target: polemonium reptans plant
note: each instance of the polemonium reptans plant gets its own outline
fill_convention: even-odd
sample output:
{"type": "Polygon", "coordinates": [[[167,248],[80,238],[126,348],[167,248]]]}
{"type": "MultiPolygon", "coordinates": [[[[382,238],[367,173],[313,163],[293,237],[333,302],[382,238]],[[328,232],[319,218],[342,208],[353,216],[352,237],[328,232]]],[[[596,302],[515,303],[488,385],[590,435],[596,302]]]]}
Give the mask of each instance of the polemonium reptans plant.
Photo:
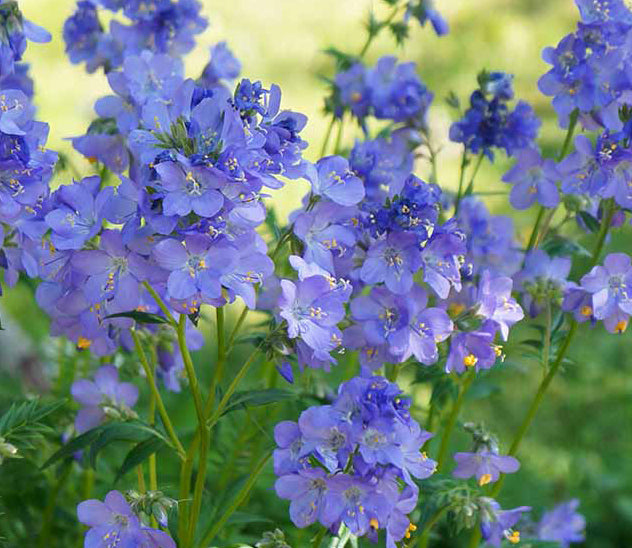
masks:
{"type": "Polygon", "coordinates": [[[70,138],[88,168],[81,174],[69,159],[46,148],[49,125],[39,120],[33,102],[34,87],[22,58],[28,43],[48,41],[48,33],[23,17],[16,1],[0,0],[0,263],[4,289],[25,284],[49,319],[49,335],[60,340],[52,392],[60,401],[17,403],[0,418],[0,469],[45,447],[40,474],[52,483],[38,522],[39,545],[121,548],[230,546],[339,548],[375,544],[390,548],[552,542],[564,547],[583,540],[586,522],[575,498],[543,512],[538,524],[525,517],[536,500],[507,510],[501,494],[506,476],[530,467],[531,454],[520,451],[545,395],[565,363],[579,330],[605,327],[604,337],[625,333],[632,310],[632,262],[628,253],[604,253],[612,232],[625,224],[632,201],[632,7],[624,0],[578,0],[578,28],[542,54],[550,67],[537,85],[551,101],[561,127],[557,152],[537,144],[541,122],[530,104],[515,95],[512,75],[496,69],[471,75],[472,89],[448,98],[456,113],[447,135],[437,136],[430,119],[436,96],[448,90],[430,90],[418,65],[391,55],[369,60],[374,38],[387,32],[401,45],[428,23],[441,40],[449,40],[449,23],[430,0],[385,0],[385,17],[370,16],[363,48],[355,54],[329,48],[337,70],[328,76],[324,111],[330,122],[317,156],[303,137],[307,116],[290,109],[278,85],[241,76],[242,65],[225,41],[211,46],[208,64],[194,78],[185,76],[184,59],[208,24],[198,0],[81,0],[62,28],[69,62],[104,74],[111,91],[96,101],[84,133],[70,138]],[[500,440],[485,425],[461,422],[461,415],[477,415],[472,393],[483,392],[488,375],[510,370],[525,356],[523,367],[540,365],[541,374],[529,407],[516,409],[516,432],[500,440]],[[487,161],[503,165],[509,208],[538,211],[528,239],[518,237],[511,217],[493,214],[481,199],[479,169],[487,161]],[[284,226],[278,219],[270,193],[300,180],[310,189],[284,226]],[[451,188],[440,171],[438,139],[451,140],[461,156],[458,184],[451,188]],[[76,515],[55,510],[62,493],[76,509],[76,515]],[[356,138],[348,149],[341,140],[343,126],[356,138]],[[473,444],[464,444],[458,430],[471,433],[473,444]],[[539,336],[524,339],[529,328],[539,336]]]}

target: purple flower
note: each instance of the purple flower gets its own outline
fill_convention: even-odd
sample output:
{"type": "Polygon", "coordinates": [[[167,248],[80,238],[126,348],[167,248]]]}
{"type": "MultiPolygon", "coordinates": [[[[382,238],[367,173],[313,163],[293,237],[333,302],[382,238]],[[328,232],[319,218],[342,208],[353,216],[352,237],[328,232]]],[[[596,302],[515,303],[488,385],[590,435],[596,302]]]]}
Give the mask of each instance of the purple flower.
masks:
{"type": "Polygon", "coordinates": [[[221,210],[224,201],[223,196],[218,190],[220,182],[207,169],[174,162],[162,162],[155,167],[160,179],[160,188],[166,193],[163,202],[163,208],[164,214],[169,216],[173,215],[184,216],[192,211],[203,217],[211,217],[221,210]]]}
{"type": "Polygon", "coordinates": [[[239,77],[241,70],[241,64],[228,47],[225,40],[214,45],[211,49],[211,58],[208,64],[204,68],[199,82],[208,87],[216,86],[221,80],[232,81],[239,77]]]}
{"type": "Polygon", "coordinates": [[[581,286],[592,295],[592,313],[596,319],[603,320],[606,327],[610,332],[621,333],[626,330],[629,316],[632,312],[632,301],[630,293],[632,289],[632,265],[630,257],[626,254],[620,253],[612,253],[605,257],[603,266],[597,265],[581,279],[581,286]]]}
{"type": "Polygon", "coordinates": [[[561,301],[562,295],[566,285],[571,266],[571,259],[563,257],[549,257],[545,251],[535,250],[528,253],[523,268],[514,278],[516,285],[524,294],[524,307],[532,317],[538,316],[548,301],[554,302],[561,301]]]}
{"type": "Polygon", "coordinates": [[[409,318],[408,301],[404,296],[394,294],[384,287],[374,287],[369,295],[359,296],[351,302],[351,310],[354,320],[361,325],[368,344],[372,346],[380,346],[387,343],[390,352],[395,355],[404,354],[408,347],[409,331],[409,318]]]}
{"type": "Polygon", "coordinates": [[[306,178],[310,181],[314,195],[319,196],[324,196],[336,203],[343,206],[351,206],[360,202],[365,196],[364,186],[362,180],[351,171],[347,159],[340,156],[329,156],[319,160],[314,166],[308,166],[306,174],[306,178]]]}
{"type": "Polygon", "coordinates": [[[445,369],[448,373],[452,372],[463,373],[468,369],[473,368],[478,371],[491,368],[502,355],[502,351],[501,347],[494,344],[494,338],[496,330],[494,322],[486,321],[479,330],[466,333],[461,332],[452,335],[451,339],[450,350],[446,364],[445,369]]]}
{"type": "Polygon", "coordinates": [[[159,548],[176,548],[176,544],[168,534],[142,525],[123,495],[117,491],[110,491],[106,496],[104,502],[94,499],[83,501],[77,507],[77,514],[80,522],[90,527],[86,534],[84,544],[84,548],[108,548],[112,546],[128,547],[159,548]]]}
{"type": "Polygon", "coordinates": [[[499,504],[494,499],[483,497],[481,501],[485,503],[485,507],[482,511],[481,522],[481,528],[483,539],[498,548],[501,546],[502,541],[506,539],[513,544],[517,544],[520,539],[520,535],[518,531],[512,529],[516,523],[520,520],[522,514],[532,508],[525,506],[518,507],[511,510],[502,510],[499,504]]]}
{"type": "Polygon", "coordinates": [[[503,181],[513,184],[510,195],[510,203],[517,209],[526,209],[536,202],[545,207],[555,207],[559,202],[559,194],[556,183],[561,177],[553,160],[543,158],[537,149],[528,148],[516,153],[517,164],[503,176],[503,181]]]}
{"type": "Polygon", "coordinates": [[[159,266],[170,272],[167,283],[167,289],[170,297],[176,299],[187,299],[199,293],[204,299],[213,300],[221,297],[221,284],[219,278],[222,273],[230,270],[237,254],[234,249],[226,247],[215,247],[210,245],[208,240],[202,236],[196,235],[185,238],[184,243],[173,239],[166,239],[156,245],[153,254],[159,266]]]}
{"type": "Polygon", "coordinates": [[[280,476],[296,472],[307,467],[308,461],[306,457],[311,451],[312,447],[306,443],[298,423],[291,421],[282,421],[275,426],[274,437],[278,448],[274,450],[274,470],[276,474],[280,476]]]}
{"type": "Polygon", "coordinates": [[[327,506],[330,504],[329,493],[329,482],[324,471],[318,468],[300,470],[295,474],[285,475],[278,478],[275,484],[275,490],[279,497],[290,500],[290,518],[297,527],[306,527],[318,520],[323,524],[327,506]]]}
{"type": "Polygon", "coordinates": [[[357,118],[362,119],[368,115],[369,110],[371,103],[371,92],[366,81],[366,69],[361,63],[354,63],[348,70],[338,73],[335,78],[336,90],[339,96],[340,101],[343,106],[349,108],[357,118]]]}
{"type": "Polygon", "coordinates": [[[409,2],[407,6],[407,10],[405,16],[405,21],[411,16],[418,20],[418,21],[421,26],[425,26],[426,22],[429,20],[435,32],[439,36],[443,36],[449,33],[449,26],[447,22],[434,7],[434,3],[433,0],[418,0],[409,2]]]}
{"type": "Polygon", "coordinates": [[[524,318],[524,313],[521,307],[511,295],[513,284],[513,279],[505,276],[495,276],[486,270],[481,276],[478,289],[477,302],[478,306],[477,311],[477,315],[494,322],[500,329],[503,339],[507,340],[510,327],[524,318]]]}
{"type": "Polygon", "coordinates": [[[138,398],[138,389],[135,385],[125,382],[119,382],[117,369],[112,365],[100,367],[95,374],[94,381],[83,379],[74,382],[71,388],[71,392],[74,399],[84,406],[79,411],[75,420],[75,428],[78,433],[82,433],[99,425],[107,417],[106,408],[120,409],[125,412],[135,405],[138,398]]]}
{"type": "Polygon", "coordinates": [[[366,80],[371,92],[371,101],[375,117],[379,119],[388,119],[398,122],[414,119],[423,124],[426,113],[433,99],[433,95],[420,80],[416,73],[416,64],[411,62],[398,64],[396,56],[385,56],[379,59],[375,67],[368,71],[366,80]]]}
{"type": "Polygon", "coordinates": [[[322,276],[311,276],[296,283],[286,280],[281,280],[282,294],[279,300],[280,316],[288,322],[288,336],[293,339],[298,337],[313,350],[317,358],[328,360],[329,352],[338,346],[341,338],[337,325],[345,316],[343,304],[348,298],[347,291],[339,289],[326,278],[322,276]]]}
{"type": "Polygon", "coordinates": [[[354,535],[361,536],[367,534],[374,520],[379,524],[381,516],[388,516],[389,510],[389,502],[382,493],[377,492],[373,486],[359,478],[355,478],[345,474],[339,474],[332,477],[328,483],[330,490],[327,497],[327,501],[323,513],[323,521],[325,525],[330,526],[338,522],[344,523],[354,535]]]}
{"type": "Polygon", "coordinates": [[[108,195],[105,191],[100,191],[100,177],[89,177],[79,181],[59,188],[52,197],[53,204],[52,209],[45,217],[46,222],[53,232],[51,240],[55,247],[62,250],[69,249],[79,249],[99,232],[103,219],[103,213],[108,195]]]}
{"type": "Polygon", "coordinates": [[[586,525],[586,521],[583,515],[578,512],[579,500],[573,499],[557,505],[552,511],[545,512],[537,526],[537,536],[539,540],[548,541],[559,542],[562,548],[568,548],[571,543],[581,542],[585,540],[584,530],[586,525]]]}
{"type": "Polygon", "coordinates": [[[501,473],[514,473],[519,469],[520,465],[519,461],[513,457],[509,456],[502,456],[492,451],[483,449],[473,453],[467,452],[454,453],[454,458],[457,463],[457,467],[452,472],[453,476],[457,478],[467,478],[475,476],[480,486],[497,481],[501,473]]]}
{"type": "Polygon", "coordinates": [[[409,328],[408,353],[406,357],[411,353],[420,362],[425,365],[431,365],[438,360],[437,344],[447,339],[455,328],[448,315],[443,309],[431,307],[426,309],[427,299],[426,293],[415,287],[408,300],[410,321],[409,328]]]}
{"type": "Polygon", "coordinates": [[[315,454],[319,460],[331,473],[339,469],[341,463],[346,462],[348,455],[353,451],[353,446],[350,441],[351,437],[348,424],[343,423],[330,406],[310,407],[302,413],[298,423],[304,442],[315,454]]]}
{"type": "Polygon", "coordinates": [[[85,285],[85,296],[92,305],[106,299],[110,301],[110,309],[111,313],[127,311],[136,308],[140,303],[140,296],[139,283],[148,277],[149,269],[146,261],[138,254],[133,252],[123,244],[121,232],[112,230],[106,230],[101,233],[100,250],[90,250],[80,251],[72,256],[72,266],[76,271],[88,276],[85,285]]]}
{"type": "Polygon", "coordinates": [[[429,243],[423,248],[422,255],[424,280],[435,292],[442,299],[447,298],[453,287],[457,292],[461,290],[461,279],[460,268],[464,257],[465,247],[464,236],[450,229],[446,231],[437,231],[432,237],[429,243]]]}
{"type": "Polygon", "coordinates": [[[403,294],[409,291],[413,284],[413,275],[421,265],[420,254],[417,246],[416,238],[413,234],[403,233],[392,233],[384,240],[375,242],[369,249],[365,260],[360,272],[360,277],[363,282],[373,284],[383,282],[394,293],[403,294]]]}

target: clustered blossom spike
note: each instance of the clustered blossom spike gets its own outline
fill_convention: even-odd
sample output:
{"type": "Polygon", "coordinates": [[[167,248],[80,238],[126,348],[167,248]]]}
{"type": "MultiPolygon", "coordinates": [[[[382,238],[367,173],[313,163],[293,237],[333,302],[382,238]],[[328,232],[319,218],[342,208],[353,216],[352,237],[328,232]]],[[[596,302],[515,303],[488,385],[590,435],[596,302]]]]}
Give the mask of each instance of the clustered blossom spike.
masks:
{"type": "Polygon", "coordinates": [[[275,486],[278,496],[290,500],[290,517],[297,527],[305,527],[317,521],[335,531],[343,522],[354,535],[377,539],[378,530],[386,529],[387,548],[395,548],[395,542],[408,537],[415,528],[406,517],[416,506],[419,489],[414,479],[422,480],[434,474],[436,463],[421,452],[421,447],[432,435],[421,429],[408,410],[410,402],[402,396],[398,386],[381,377],[373,376],[368,378],[357,377],[341,385],[337,395],[331,404],[309,408],[301,414],[298,422],[284,421],[276,426],[275,437],[278,447],[274,453],[274,469],[279,477],[275,486]]]}
{"type": "Polygon", "coordinates": [[[512,79],[510,75],[501,72],[483,73],[479,76],[479,89],[474,91],[470,98],[470,107],[465,113],[462,119],[452,125],[450,129],[450,140],[463,144],[468,151],[474,154],[485,154],[492,162],[494,158],[494,149],[504,149],[509,157],[518,151],[530,147],[537,135],[540,123],[531,106],[523,101],[519,101],[513,110],[509,110],[507,102],[513,98],[512,79]]]}

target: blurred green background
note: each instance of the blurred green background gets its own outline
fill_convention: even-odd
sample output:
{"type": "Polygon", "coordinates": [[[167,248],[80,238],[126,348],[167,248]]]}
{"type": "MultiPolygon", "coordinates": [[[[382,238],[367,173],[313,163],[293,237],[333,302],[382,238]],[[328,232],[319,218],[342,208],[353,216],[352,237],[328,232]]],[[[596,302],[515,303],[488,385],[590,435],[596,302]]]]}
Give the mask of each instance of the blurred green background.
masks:
{"type": "MultiPolygon", "coordinates": [[[[632,372],[630,334],[619,337],[607,334],[601,327],[589,331],[585,326],[570,353],[572,360],[554,383],[521,452],[523,466],[520,474],[508,478],[502,501],[504,507],[525,504],[540,508],[571,497],[580,497],[588,522],[587,547],[624,548],[632,546],[632,372]]],[[[452,113],[442,99],[452,90],[466,103],[481,68],[514,72],[516,96],[532,103],[543,120],[541,147],[552,153],[559,148],[564,134],[558,127],[548,99],[537,92],[537,79],[546,69],[540,51],[573,30],[578,16],[572,0],[451,0],[435,3],[451,24],[451,35],[440,39],[429,29],[414,28],[404,48],[397,48],[386,33],[373,45],[367,56],[369,64],[387,52],[417,63],[422,78],[436,96],[429,120],[435,142],[443,148],[439,161],[439,182],[446,188],[455,188],[460,150],[446,140],[452,113]]],[[[303,112],[310,118],[305,134],[311,145],[306,156],[314,160],[320,148],[327,122],[322,113],[324,87],[317,75],[332,75],[333,64],[321,51],[332,43],[344,51],[358,52],[364,40],[362,25],[371,8],[382,14],[383,2],[367,0],[202,0],[211,25],[187,60],[189,76],[197,76],[208,59],[208,47],[224,39],[243,63],[243,76],[282,86],[284,107],[303,112]]],[[[54,36],[51,45],[30,45],[27,54],[36,83],[39,117],[51,125],[50,147],[71,153],[76,164],[82,162],[64,139],[84,132],[90,120],[94,101],[109,90],[103,75],[86,75],[82,67],[70,65],[63,54],[62,23],[73,11],[75,0],[20,0],[25,16],[49,29],[54,36]]],[[[510,355],[507,365],[490,374],[484,388],[472,394],[463,419],[483,421],[506,442],[522,417],[542,374],[537,363],[510,355]]],[[[23,354],[46,337],[46,321],[37,314],[25,287],[18,287],[3,298],[3,304],[13,315],[13,324],[23,328],[15,331],[8,349],[4,341],[1,355],[23,354]]],[[[499,179],[510,163],[501,155],[494,166],[483,166],[477,181],[477,190],[507,190],[499,179]]],[[[296,181],[275,195],[275,205],[284,216],[297,205],[307,186],[296,181]]],[[[21,362],[20,376],[34,391],[42,381],[34,368],[21,362]]],[[[522,236],[530,230],[534,211],[513,215],[522,236]]],[[[609,249],[629,250],[631,241],[627,228],[611,241],[609,249]]],[[[268,489],[274,479],[267,473],[258,497],[260,507],[275,497],[268,489]]],[[[487,201],[495,212],[510,212],[504,195],[487,201]]],[[[429,397],[425,389],[410,385],[419,406],[429,397]]],[[[359,133],[347,125],[343,139],[349,145],[359,133]]],[[[285,503],[272,503],[279,519],[284,519],[285,503]]],[[[465,451],[467,438],[458,434],[454,446],[465,451]]],[[[427,166],[419,165],[418,175],[426,176],[427,166]]],[[[516,338],[534,336],[522,332],[516,338]]],[[[283,413],[293,419],[291,409],[283,413]]]]}

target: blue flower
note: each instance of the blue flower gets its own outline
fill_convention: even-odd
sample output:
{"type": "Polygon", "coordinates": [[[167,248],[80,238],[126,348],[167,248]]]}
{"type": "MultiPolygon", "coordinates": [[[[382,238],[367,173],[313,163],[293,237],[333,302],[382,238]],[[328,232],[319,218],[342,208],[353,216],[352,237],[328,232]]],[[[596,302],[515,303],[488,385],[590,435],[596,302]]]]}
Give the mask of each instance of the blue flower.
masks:
{"type": "Polygon", "coordinates": [[[415,236],[407,233],[391,233],[386,239],[377,241],[371,245],[367,252],[367,256],[361,269],[360,274],[361,280],[369,285],[382,282],[394,293],[403,294],[409,291],[413,284],[413,275],[422,263],[415,236]]]}
{"type": "Polygon", "coordinates": [[[559,542],[562,548],[568,548],[571,543],[581,542],[585,540],[585,535],[584,531],[586,524],[584,516],[577,511],[580,502],[575,498],[557,505],[554,509],[544,513],[541,519],[537,525],[537,539],[547,541],[559,542]]]}
{"type": "Polygon", "coordinates": [[[556,206],[559,202],[559,193],[556,182],[560,179],[560,175],[553,160],[543,158],[537,150],[532,148],[528,148],[516,153],[517,164],[503,176],[503,181],[513,184],[510,194],[510,203],[517,209],[526,209],[536,202],[545,207],[551,208],[556,206]]]}
{"type": "Polygon", "coordinates": [[[483,497],[482,500],[486,506],[481,512],[481,528],[483,539],[488,542],[493,546],[499,548],[503,540],[507,540],[512,544],[517,544],[520,540],[520,535],[518,531],[513,529],[514,525],[520,520],[522,514],[530,510],[532,508],[525,506],[518,507],[511,510],[502,510],[499,504],[494,499],[483,497]]]}
{"type": "Polygon", "coordinates": [[[362,180],[351,171],[347,160],[340,156],[329,156],[319,160],[315,165],[307,167],[306,178],[311,182],[313,194],[317,196],[324,196],[336,203],[343,206],[351,206],[359,203],[365,196],[364,186],[362,180]]]}
{"type": "Polygon", "coordinates": [[[519,469],[520,465],[519,461],[513,457],[509,456],[502,456],[492,451],[483,449],[475,452],[459,452],[454,454],[454,458],[457,463],[456,467],[452,473],[454,477],[461,478],[467,478],[475,476],[480,486],[497,481],[501,474],[514,473],[519,469]]]}

